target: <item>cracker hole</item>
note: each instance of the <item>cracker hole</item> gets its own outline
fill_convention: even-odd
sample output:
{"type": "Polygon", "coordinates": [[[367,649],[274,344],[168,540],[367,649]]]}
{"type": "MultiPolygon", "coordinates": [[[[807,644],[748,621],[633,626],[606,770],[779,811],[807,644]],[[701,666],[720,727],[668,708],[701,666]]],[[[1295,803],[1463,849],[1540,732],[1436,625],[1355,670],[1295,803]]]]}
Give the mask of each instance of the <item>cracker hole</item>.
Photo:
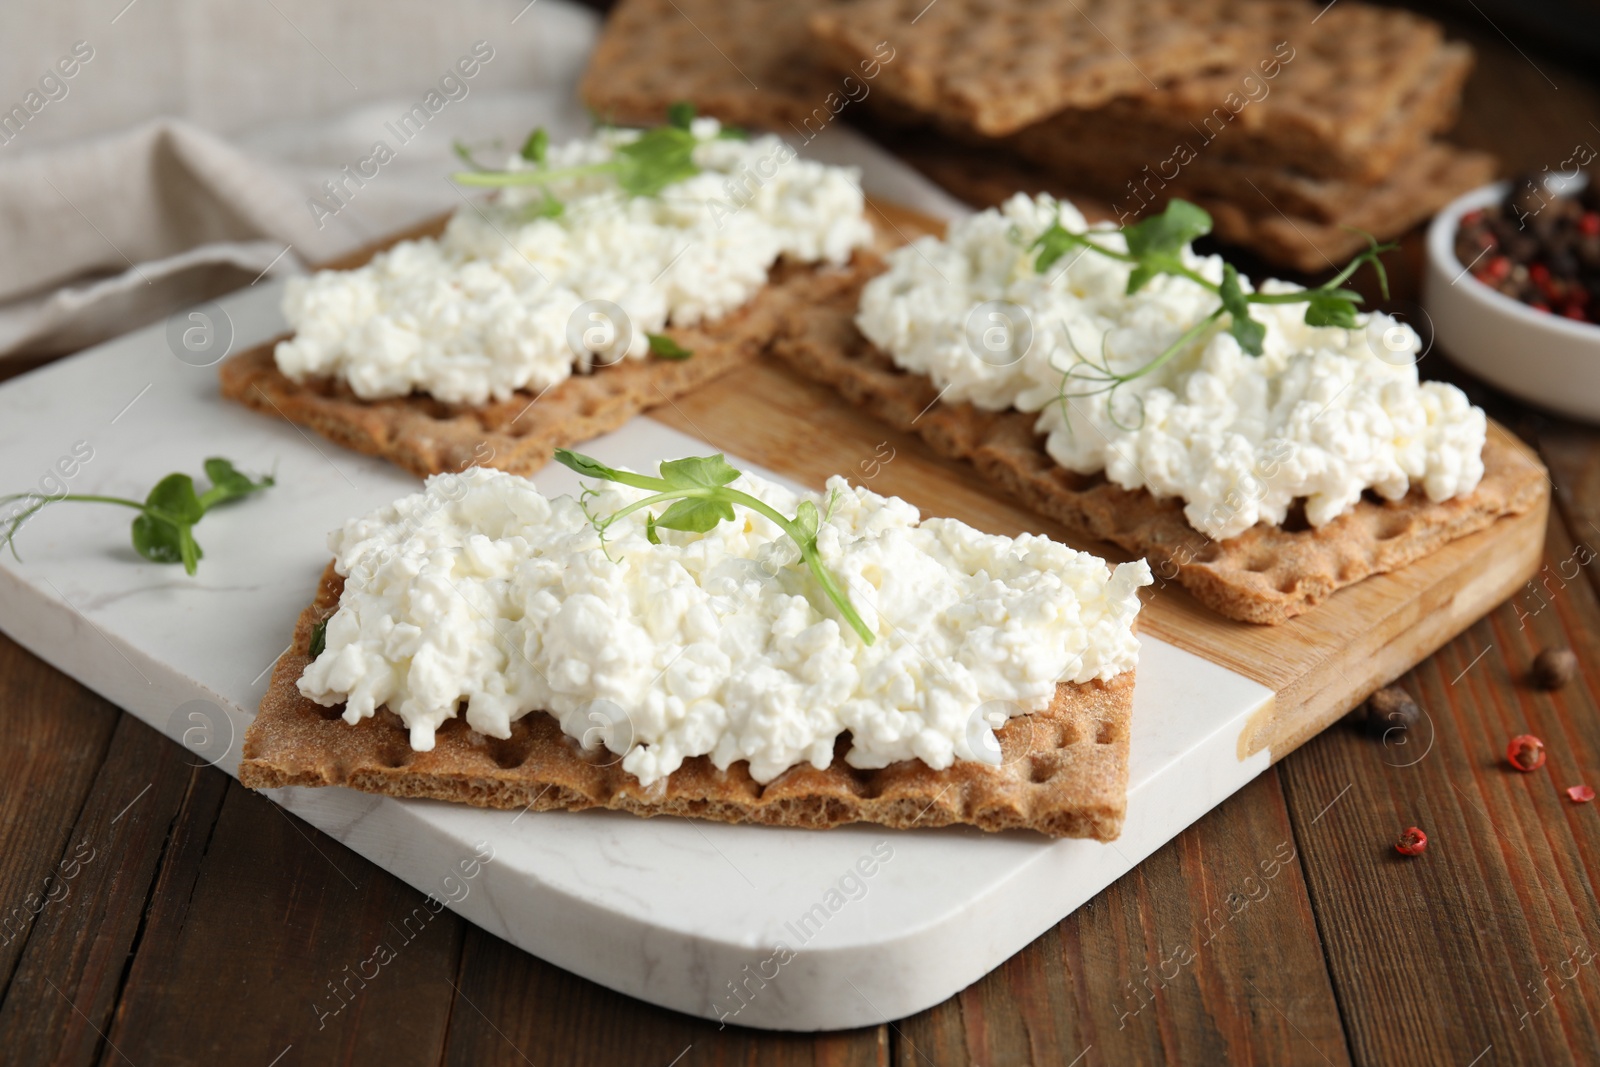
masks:
{"type": "Polygon", "coordinates": [[[1386,515],[1381,524],[1378,536],[1378,540],[1388,540],[1396,538],[1408,532],[1413,524],[1411,516],[1403,514],[1386,515]]]}
{"type": "Polygon", "coordinates": [[[1255,554],[1247,563],[1246,570],[1252,573],[1264,573],[1270,571],[1277,562],[1276,557],[1270,553],[1255,554]]]}
{"type": "Polygon", "coordinates": [[[512,725],[511,737],[507,739],[485,737],[484,742],[488,754],[498,768],[505,770],[514,770],[526,762],[531,752],[533,741],[532,732],[525,723],[520,720],[512,725]]]}
{"type": "Polygon", "coordinates": [[[1030,782],[1037,784],[1045,783],[1051,780],[1058,770],[1058,760],[1053,756],[1036,757],[1031,760],[1029,778],[1030,782]]]}
{"type": "Polygon", "coordinates": [[[1104,745],[1115,743],[1118,739],[1115,724],[1108,721],[1103,721],[1098,726],[1096,737],[1096,743],[1104,745]]]}

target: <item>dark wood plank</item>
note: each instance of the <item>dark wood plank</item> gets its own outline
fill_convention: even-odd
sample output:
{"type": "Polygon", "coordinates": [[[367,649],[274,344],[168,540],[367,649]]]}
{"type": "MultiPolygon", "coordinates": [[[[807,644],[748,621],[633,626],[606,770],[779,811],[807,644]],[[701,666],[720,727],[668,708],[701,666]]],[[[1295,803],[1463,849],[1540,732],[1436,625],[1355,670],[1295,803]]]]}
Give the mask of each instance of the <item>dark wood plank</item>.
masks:
{"type": "MultiPolygon", "coordinates": [[[[1573,580],[1554,597],[1550,608],[1530,617],[1509,602],[1401,680],[1429,714],[1407,745],[1385,745],[1343,729],[1328,732],[1281,765],[1309,876],[1311,893],[1356,1059],[1361,1062],[1469,1062],[1492,1048],[1494,1063],[1585,1063],[1600,1046],[1600,968],[1582,962],[1600,943],[1600,906],[1593,887],[1600,828],[1595,807],[1571,804],[1563,791],[1600,769],[1600,723],[1595,698],[1600,686],[1600,608],[1589,585],[1573,580]],[[1583,678],[1555,696],[1534,690],[1526,681],[1528,666],[1540,646],[1570,642],[1583,660],[1583,678]],[[1551,747],[1547,767],[1531,775],[1511,770],[1503,756],[1509,738],[1525,731],[1540,735],[1551,747]],[[1430,834],[1428,852],[1414,859],[1398,856],[1391,843],[1404,827],[1415,824],[1430,834]]],[[[1552,520],[1548,558],[1561,561],[1572,549],[1564,524],[1552,520]]]]}
{"type": "Polygon", "coordinates": [[[0,751],[0,867],[0,981],[0,993],[8,987],[39,913],[52,906],[45,903],[51,895],[61,896],[59,863],[70,851],[71,836],[121,715],[117,709],[29,653],[0,633],[0,703],[9,740],[0,751]]]}
{"type": "Polygon", "coordinates": [[[366,1063],[434,1065],[439,1062],[453,996],[452,989],[464,922],[447,910],[435,912],[423,895],[278,807],[230,780],[214,831],[197,820],[177,833],[108,1037],[119,1052],[103,1063],[219,1062],[267,1065],[291,1049],[283,1064],[366,1063]]]}
{"type": "MultiPolygon", "coordinates": [[[[56,867],[50,904],[40,913],[0,1010],[0,1047],[17,1062],[88,1064],[98,1062],[104,1049],[106,1026],[120,989],[125,962],[133,949],[173,821],[194,786],[196,775],[190,754],[138,720],[120,715],[110,748],[56,867]]],[[[206,767],[206,774],[220,781],[221,773],[206,767]]]]}
{"type": "Polygon", "coordinates": [[[639,1002],[550,965],[474,927],[468,929],[444,1062],[453,1067],[477,1067],[484,1064],[560,1064],[564,1067],[609,1067],[620,1064],[695,1067],[756,1063],[764,1067],[882,1067],[889,1059],[889,1027],[821,1034],[782,1034],[726,1026],[639,1002]]]}
{"type": "Polygon", "coordinates": [[[997,970],[942,1005],[896,1024],[895,1065],[1010,1064],[1081,1064],[1170,1063],[1344,1064],[1350,1061],[1276,772],[1269,770],[997,970]]]}

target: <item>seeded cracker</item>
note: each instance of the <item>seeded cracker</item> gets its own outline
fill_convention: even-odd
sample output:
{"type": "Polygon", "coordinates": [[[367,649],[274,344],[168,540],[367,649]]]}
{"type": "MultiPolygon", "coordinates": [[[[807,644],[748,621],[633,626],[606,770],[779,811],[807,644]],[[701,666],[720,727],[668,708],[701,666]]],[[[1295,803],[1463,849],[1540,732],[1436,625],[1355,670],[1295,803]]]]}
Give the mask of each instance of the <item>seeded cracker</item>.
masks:
{"type": "Polygon", "coordinates": [[[868,772],[845,766],[843,738],[825,772],[802,763],[764,786],[751,779],[742,760],[721,773],[704,757],[692,758],[662,782],[645,790],[607,749],[586,756],[549,715],[534,712],[514,723],[510,740],[485,738],[454,718],[440,728],[431,752],[413,752],[401,720],[386,709],[353,727],[339,719],[340,708],[324,708],[300,695],[295,684],[307,665],[312,627],[335,612],[344,581],[328,566],[313,601],[298,619],[290,649],[278,661],[258,715],[246,733],[238,777],[249,788],[338,785],[391,796],[431,798],[501,809],[556,810],[613,809],[643,816],[665,815],[820,829],[856,821],[903,829],[969,824],[985,830],[1029,829],[1051,836],[1113,840],[1119,835],[1125,813],[1133,671],[1125,672],[1108,683],[1062,684],[1050,709],[1010,720],[997,734],[1002,748],[1002,767],[962,761],[941,772],[913,759],[868,772]]]}
{"type": "Polygon", "coordinates": [[[1485,475],[1473,494],[1434,504],[1418,489],[1393,504],[1363,499],[1351,511],[1318,529],[1293,530],[1262,524],[1222,543],[1210,540],[1187,524],[1180,498],[1157,499],[1145,490],[1123,490],[1099,476],[1078,475],[1054,463],[1033,430],[1037,413],[983,412],[968,404],[938,403],[938,391],[927,378],[904,371],[862,337],[853,322],[861,287],[873,272],[864,269],[856,286],[839,289],[827,302],[798,309],[773,347],[774,354],[804,376],[823,383],[898,430],[917,433],[940,455],[969,462],[995,486],[1081,538],[1110,542],[1148,561],[1159,578],[1177,580],[1206,606],[1229,618],[1256,623],[1280,623],[1315,606],[1335,591],[1373,574],[1395,570],[1507,515],[1525,513],[1542,499],[1548,482],[1541,467],[1492,423],[1483,455],[1485,475]]]}
{"type": "Polygon", "coordinates": [[[818,11],[808,25],[836,69],[852,69],[884,41],[894,49],[894,60],[885,64],[873,87],[924,113],[960,121],[988,136],[1006,135],[1066,107],[1088,107],[1203,69],[1254,61],[1248,53],[1260,36],[1242,13],[1251,10],[1250,0],[1036,0],[937,0],[863,0],[818,11]]]}
{"type": "Polygon", "coordinates": [[[626,359],[586,375],[576,374],[539,395],[525,392],[477,407],[446,404],[423,394],[372,401],[358,399],[343,382],[329,378],[296,383],[276,369],[272,342],[230,357],[220,368],[222,395],[262,412],[306,426],[339,445],[387,459],[420,477],[480,465],[526,475],[545,465],[554,449],[586,441],[621,426],[640,411],[671,401],[758,357],[789,307],[820,299],[851,280],[849,271],[825,266],[809,267],[778,264],[765,287],[742,308],[710,324],[666,331],[693,355],[684,360],[626,359]]]}

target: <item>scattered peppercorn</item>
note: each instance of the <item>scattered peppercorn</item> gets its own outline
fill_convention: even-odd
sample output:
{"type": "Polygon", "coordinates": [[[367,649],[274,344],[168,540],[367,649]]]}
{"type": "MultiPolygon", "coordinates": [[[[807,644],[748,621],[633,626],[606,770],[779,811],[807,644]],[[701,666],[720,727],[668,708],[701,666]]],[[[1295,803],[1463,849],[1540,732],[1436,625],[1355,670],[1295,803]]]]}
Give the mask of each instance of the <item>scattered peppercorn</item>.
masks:
{"type": "Polygon", "coordinates": [[[1546,760],[1545,746],[1541,740],[1535,736],[1524,734],[1512,738],[1508,745],[1506,752],[1507,759],[1515,769],[1525,772],[1532,772],[1543,766],[1546,760]]]}
{"type": "Polygon", "coordinates": [[[1577,657],[1570,649],[1563,647],[1544,648],[1536,657],[1532,666],[1531,677],[1535,685],[1542,689],[1551,690],[1562,688],[1572,680],[1576,673],[1578,665],[1577,657]]]}
{"type": "Polygon", "coordinates": [[[1536,309],[1587,322],[1600,322],[1600,300],[1590,300],[1600,294],[1600,182],[1591,182],[1575,196],[1558,196],[1546,190],[1542,175],[1534,174],[1517,177],[1503,202],[1463,215],[1454,241],[1457,258],[1481,282],[1536,309]]]}
{"type": "Polygon", "coordinates": [[[1421,709],[1407,691],[1397,686],[1389,686],[1374,692],[1364,704],[1366,710],[1362,725],[1368,734],[1382,740],[1394,730],[1408,730],[1416,726],[1422,716],[1421,709]]]}
{"type": "Polygon", "coordinates": [[[1420,829],[1413,826],[1403,831],[1395,846],[1397,851],[1406,856],[1413,856],[1421,854],[1426,849],[1428,840],[1427,835],[1420,829]]]}
{"type": "Polygon", "coordinates": [[[1585,783],[1567,788],[1566,792],[1573,803],[1588,803],[1596,797],[1596,791],[1585,783]]]}

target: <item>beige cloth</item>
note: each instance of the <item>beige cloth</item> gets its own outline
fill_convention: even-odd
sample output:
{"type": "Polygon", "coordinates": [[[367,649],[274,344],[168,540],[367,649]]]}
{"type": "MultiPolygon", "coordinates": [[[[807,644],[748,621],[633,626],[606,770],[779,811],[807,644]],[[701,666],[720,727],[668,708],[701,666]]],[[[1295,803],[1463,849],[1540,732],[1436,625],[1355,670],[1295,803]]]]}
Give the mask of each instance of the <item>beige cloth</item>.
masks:
{"type": "Polygon", "coordinates": [[[461,203],[460,194],[444,177],[454,168],[452,141],[517,143],[536,124],[558,137],[575,136],[589,126],[573,89],[599,27],[594,12],[557,0],[383,0],[269,0],[248,4],[128,0],[54,0],[49,4],[0,4],[0,358],[71,351],[165,316],[178,308],[249,283],[264,272],[296,271],[461,203]],[[395,157],[360,187],[342,176],[371,155],[380,140],[395,157]],[[326,195],[329,181],[343,182],[343,202],[326,195]]]}

